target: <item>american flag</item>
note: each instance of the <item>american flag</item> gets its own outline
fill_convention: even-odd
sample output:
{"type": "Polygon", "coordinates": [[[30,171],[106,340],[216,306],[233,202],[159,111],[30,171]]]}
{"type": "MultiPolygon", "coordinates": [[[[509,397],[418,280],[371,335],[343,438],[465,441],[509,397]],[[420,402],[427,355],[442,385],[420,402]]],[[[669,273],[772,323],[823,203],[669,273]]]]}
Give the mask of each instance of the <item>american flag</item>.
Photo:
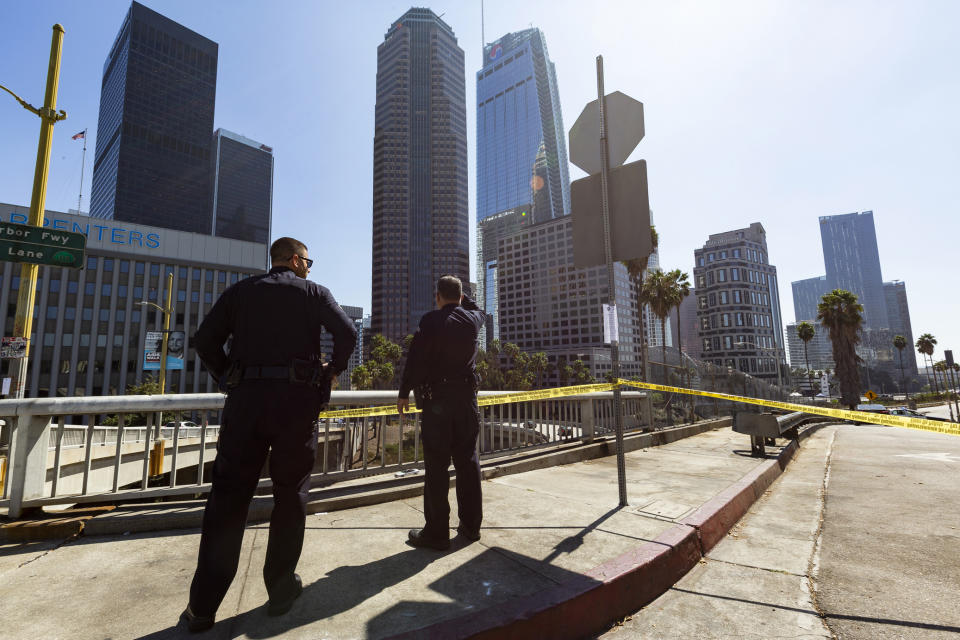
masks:
{"type": "Polygon", "coordinates": [[[86,130],[84,130],[72,136],[72,139],[75,140],[81,139],[85,139],[85,136],[86,130]]]}

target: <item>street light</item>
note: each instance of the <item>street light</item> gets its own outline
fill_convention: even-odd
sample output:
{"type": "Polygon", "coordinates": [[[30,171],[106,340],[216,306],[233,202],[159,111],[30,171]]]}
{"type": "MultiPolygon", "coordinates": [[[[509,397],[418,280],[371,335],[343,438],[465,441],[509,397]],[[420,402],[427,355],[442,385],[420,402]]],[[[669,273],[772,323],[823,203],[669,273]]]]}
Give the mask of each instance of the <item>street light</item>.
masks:
{"type": "Polygon", "coordinates": [[[777,379],[778,393],[780,396],[781,401],[782,399],[782,385],[781,368],[779,358],[779,348],[771,348],[763,347],[751,342],[745,341],[740,341],[733,344],[736,346],[751,346],[757,349],[774,352],[777,370],[777,379]]]}
{"type": "Polygon", "coordinates": [[[170,316],[173,311],[172,304],[173,272],[168,273],[166,296],[166,306],[162,307],[154,303],[145,300],[135,303],[142,306],[150,306],[160,311],[164,314],[164,328],[162,336],[160,371],[160,393],[162,396],[165,392],[165,382],[170,320],[170,316]]]}

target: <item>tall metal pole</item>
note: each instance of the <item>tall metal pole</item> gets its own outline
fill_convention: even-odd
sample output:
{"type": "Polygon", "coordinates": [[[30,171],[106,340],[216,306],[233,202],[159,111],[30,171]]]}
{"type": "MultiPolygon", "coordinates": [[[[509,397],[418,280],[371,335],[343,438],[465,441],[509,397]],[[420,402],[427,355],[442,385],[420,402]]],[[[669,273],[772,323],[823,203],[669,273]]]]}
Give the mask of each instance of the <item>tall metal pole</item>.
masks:
{"type": "Polygon", "coordinates": [[[83,139],[84,143],[82,155],[82,160],[79,192],[78,197],[78,203],[77,214],[81,215],[82,192],[84,175],[85,165],[85,155],[87,148],[87,129],[84,129],[83,134],[83,139]]]}
{"type": "MultiPolygon", "coordinates": [[[[64,29],[60,24],[54,24],[43,108],[39,110],[41,124],[28,225],[42,227],[44,219],[46,190],[49,170],[49,163],[54,123],[66,116],[61,117],[55,112],[58,90],[62,44],[64,29]]],[[[10,371],[12,380],[11,397],[24,398],[30,348],[29,339],[31,335],[36,282],[39,268],[36,264],[22,263],[20,273],[20,279],[13,336],[27,338],[27,348],[24,357],[12,360],[10,371]]]]}
{"type": "Polygon", "coordinates": [[[160,372],[160,394],[165,394],[165,388],[168,346],[170,322],[170,318],[172,311],[172,301],[173,273],[168,273],[166,296],[166,302],[163,310],[164,316],[164,329],[162,337],[160,372]]]}
{"type": "MultiPolygon", "coordinates": [[[[609,206],[609,159],[606,120],[606,110],[604,86],[603,61],[602,54],[596,57],[599,116],[599,121],[601,156],[601,203],[604,232],[604,247],[608,278],[608,298],[610,307],[616,310],[616,297],[615,276],[612,255],[612,247],[609,206]]],[[[628,505],[625,469],[621,391],[618,385],[614,390],[615,434],[619,497],[620,508],[628,505]]],[[[619,380],[620,372],[618,335],[611,335],[612,374],[615,380],[619,380]]]]}

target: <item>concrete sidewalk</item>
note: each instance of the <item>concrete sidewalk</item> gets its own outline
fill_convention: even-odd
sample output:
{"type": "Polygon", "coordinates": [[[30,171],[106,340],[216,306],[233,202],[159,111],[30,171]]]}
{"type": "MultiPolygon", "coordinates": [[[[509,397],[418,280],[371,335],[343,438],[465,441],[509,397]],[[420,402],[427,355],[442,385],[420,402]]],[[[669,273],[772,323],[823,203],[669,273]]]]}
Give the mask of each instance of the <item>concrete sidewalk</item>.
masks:
{"type": "MultiPolygon", "coordinates": [[[[266,524],[247,528],[239,572],[220,610],[216,627],[202,638],[380,638],[398,635],[446,637],[490,628],[490,621],[550,610],[562,625],[590,612],[597,585],[613,584],[646,562],[653,575],[669,581],[661,590],[673,584],[700,556],[699,533],[730,524],[753,502],[754,485],[761,481],[760,494],[779,472],[769,460],[781,450],[768,447],[768,460],[750,458],[748,438],[725,427],[659,447],[629,452],[626,465],[630,507],[617,509],[616,459],[610,457],[500,477],[484,482],[484,524],[480,543],[456,546],[445,554],[406,546],[406,530],[422,526],[422,501],[417,498],[309,516],[300,571],[306,590],[289,614],[280,618],[267,618],[261,572],[267,538],[266,524]],[[716,519],[719,508],[736,503],[742,511],[716,519]],[[574,602],[580,609],[555,605],[574,602]]],[[[175,622],[185,604],[200,535],[196,529],[109,536],[83,536],[66,543],[49,542],[0,546],[0,599],[4,604],[4,636],[11,638],[171,638],[183,635],[175,622]]],[[[613,593],[614,597],[643,598],[651,595],[628,589],[613,593]]]]}

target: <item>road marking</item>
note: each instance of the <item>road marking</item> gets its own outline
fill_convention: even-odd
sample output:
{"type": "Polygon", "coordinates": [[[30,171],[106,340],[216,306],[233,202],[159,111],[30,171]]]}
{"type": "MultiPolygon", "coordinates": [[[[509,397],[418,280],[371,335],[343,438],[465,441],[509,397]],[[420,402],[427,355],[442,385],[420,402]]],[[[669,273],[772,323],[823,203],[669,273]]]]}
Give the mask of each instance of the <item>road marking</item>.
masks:
{"type": "Polygon", "coordinates": [[[932,453],[914,454],[898,454],[894,457],[903,457],[942,462],[960,462],[960,455],[950,454],[952,453],[941,452],[937,453],[931,452],[932,453]]]}

